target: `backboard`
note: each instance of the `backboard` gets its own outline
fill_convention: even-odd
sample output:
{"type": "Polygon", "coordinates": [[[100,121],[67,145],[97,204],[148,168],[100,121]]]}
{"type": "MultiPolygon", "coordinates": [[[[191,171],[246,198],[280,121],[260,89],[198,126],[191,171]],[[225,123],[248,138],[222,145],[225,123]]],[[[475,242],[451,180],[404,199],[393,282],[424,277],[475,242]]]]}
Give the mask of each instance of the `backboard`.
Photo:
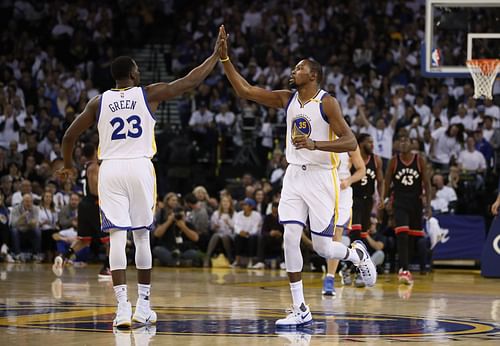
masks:
{"type": "Polygon", "coordinates": [[[425,36],[421,54],[422,62],[421,66],[423,75],[427,77],[441,77],[470,78],[471,76],[465,62],[470,59],[493,58],[500,58],[500,0],[426,0],[426,15],[425,36]]]}

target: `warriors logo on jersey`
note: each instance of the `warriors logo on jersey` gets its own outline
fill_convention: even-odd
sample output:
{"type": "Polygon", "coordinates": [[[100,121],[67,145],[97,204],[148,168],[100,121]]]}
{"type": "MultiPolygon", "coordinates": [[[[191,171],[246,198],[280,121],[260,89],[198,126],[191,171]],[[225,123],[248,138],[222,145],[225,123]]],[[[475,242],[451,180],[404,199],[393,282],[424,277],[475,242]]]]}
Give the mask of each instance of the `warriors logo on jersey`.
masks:
{"type": "Polygon", "coordinates": [[[292,139],[299,136],[305,136],[309,137],[311,133],[311,126],[310,121],[306,115],[298,115],[293,121],[292,135],[292,139]]]}

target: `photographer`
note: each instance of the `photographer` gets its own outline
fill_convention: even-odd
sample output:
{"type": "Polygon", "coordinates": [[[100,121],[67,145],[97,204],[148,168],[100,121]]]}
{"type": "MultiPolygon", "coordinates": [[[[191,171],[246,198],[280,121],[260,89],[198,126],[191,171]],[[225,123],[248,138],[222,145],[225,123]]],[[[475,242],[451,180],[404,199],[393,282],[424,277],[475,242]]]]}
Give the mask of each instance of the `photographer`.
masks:
{"type": "Polygon", "coordinates": [[[184,208],[177,206],[172,209],[166,207],[167,211],[162,210],[157,218],[157,226],[153,233],[153,254],[159,261],[162,266],[173,266],[182,264],[186,265],[201,266],[203,257],[202,253],[198,249],[199,236],[193,224],[186,220],[184,208]]]}

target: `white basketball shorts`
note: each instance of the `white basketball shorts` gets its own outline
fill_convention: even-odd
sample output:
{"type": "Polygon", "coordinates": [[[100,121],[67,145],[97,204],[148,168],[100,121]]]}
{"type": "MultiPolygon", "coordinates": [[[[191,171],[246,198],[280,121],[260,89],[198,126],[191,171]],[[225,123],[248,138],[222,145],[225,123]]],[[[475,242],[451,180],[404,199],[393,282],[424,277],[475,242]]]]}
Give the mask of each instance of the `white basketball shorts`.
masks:
{"type": "Polygon", "coordinates": [[[290,164],[287,169],[284,178],[278,212],[279,214],[280,223],[284,224],[289,223],[296,223],[305,226],[309,216],[309,219],[311,232],[318,235],[332,237],[335,223],[338,197],[339,185],[336,169],[327,169],[323,167],[312,165],[294,165],[290,164]]]}
{"type": "Polygon", "coordinates": [[[101,230],[106,231],[113,229],[128,230],[134,230],[146,228],[152,230],[153,226],[153,219],[156,202],[156,179],[154,167],[150,159],[146,158],[134,158],[136,159],[116,160],[103,160],[100,166],[98,185],[99,203],[101,214],[101,230]]]}
{"type": "Polygon", "coordinates": [[[353,196],[352,187],[350,186],[345,189],[340,189],[339,194],[339,203],[338,210],[339,208],[338,216],[336,224],[337,227],[343,227],[345,228],[350,227],[351,216],[352,214],[353,196]]]}

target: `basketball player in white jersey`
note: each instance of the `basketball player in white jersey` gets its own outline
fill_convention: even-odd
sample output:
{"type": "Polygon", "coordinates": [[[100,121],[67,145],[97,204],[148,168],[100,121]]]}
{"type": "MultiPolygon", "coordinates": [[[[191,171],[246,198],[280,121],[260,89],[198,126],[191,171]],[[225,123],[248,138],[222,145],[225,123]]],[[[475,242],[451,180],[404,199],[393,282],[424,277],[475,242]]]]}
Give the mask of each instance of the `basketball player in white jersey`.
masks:
{"type": "MultiPolygon", "coordinates": [[[[364,161],[361,156],[359,146],[357,146],[355,151],[339,154],[340,164],[337,169],[338,177],[340,181],[339,203],[339,211],[333,238],[333,240],[338,242],[342,241],[343,232],[349,228],[351,219],[353,200],[353,196],[351,184],[360,180],[365,176],[366,172],[364,161]],[[351,176],[351,168],[353,165],[356,170],[351,176]]],[[[334,296],[336,295],[334,284],[334,278],[339,263],[339,259],[327,259],[327,274],[324,280],[322,292],[323,295],[334,296]]]]}
{"type": "Polygon", "coordinates": [[[287,132],[286,139],[286,158],[289,164],[285,174],[279,207],[280,222],[285,226],[284,241],[285,263],[289,278],[293,302],[291,309],[287,317],[276,322],[277,328],[296,328],[312,322],[312,315],[304,299],[301,275],[303,261],[300,249],[300,241],[303,229],[309,218],[313,246],[316,252],[326,258],[333,258],[351,261],[358,265],[368,286],[374,285],[376,278],[375,268],[362,242],[354,243],[354,248],[349,248],[339,242],[332,242],[333,230],[338,213],[337,209],[339,186],[336,167],[338,163],[337,153],[356,150],[356,139],[343,118],[338,101],[319,88],[322,77],[322,68],[317,62],[310,60],[302,60],[295,67],[292,73],[291,82],[297,88],[296,92],[286,90],[270,91],[250,85],[236,70],[227,54],[227,37],[223,31],[220,56],[226,75],[238,96],[248,99],[269,107],[286,109],[287,132]]]}
{"type": "Polygon", "coordinates": [[[98,191],[103,231],[110,232],[110,266],[115,293],[118,303],[117,313],[113,325],[117,327],[130,327],[133,320],[140,323],[156,323],[156,313],[150,309],[150,288],[152,261],[150,245],[150,232],[153,226],[153,216],[156,200],[156,190],[155,173],[151,160],[156,151],[154,132],[155,120],[154,114],[160,102],[177,97],[199,85],[213,69],[217,62],[222,30],[221,27],[213,54],[186,76],[169,83],[157,83],[139,88],[140,76],[138,67],[132,58],[124,56],[116,58],[111,65],[111,71],[117,87],[91,99],[82,114],[76,118],[64,135],[62,145],[64,168],[58,172],[60,177],[64,177],[71,173],[73,167],[72,156],[75,143],[80,134],[97,122],[99,137],[99,147],[98,156],[102,163],[99,171],[98,191]],[[132,231],[136,250],[135,258],[138,280],[138,299],[133,318],[131,305],[127,298],[126,273],[127,260],[125,251],[127,240],[127,231],[132,231]]]}

